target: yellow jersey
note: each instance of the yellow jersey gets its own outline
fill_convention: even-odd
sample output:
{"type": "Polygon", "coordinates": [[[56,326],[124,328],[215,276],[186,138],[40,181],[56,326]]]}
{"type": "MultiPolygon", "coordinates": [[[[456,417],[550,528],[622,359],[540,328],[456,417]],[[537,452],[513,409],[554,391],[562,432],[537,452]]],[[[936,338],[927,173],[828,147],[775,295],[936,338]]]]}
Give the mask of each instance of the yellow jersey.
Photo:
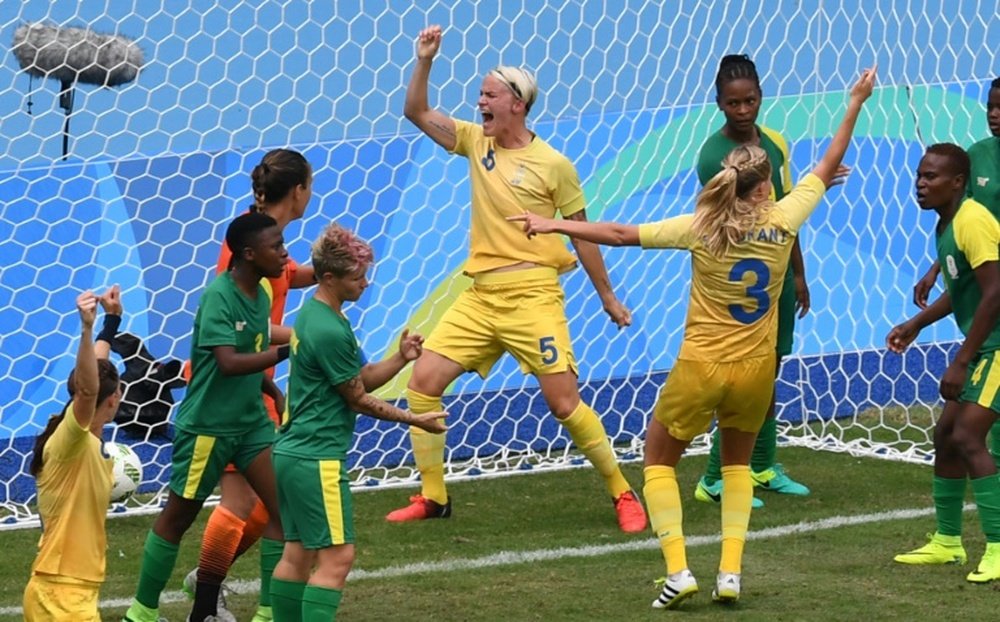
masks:
{"type": "Polygon", "coordinates": [[[772,353],[776,346],[777,306],[794,239],[803,222],[818,204],[826,189],[822,181],[810,173],[795,186],[789,194],[775,204],[772,209],[726,256],[719,258],[710,254],[692,230],[693,213],[639,226],[640,244],[645,248],[675,248],[690,250],[692,263],[692,283],[683,344],[678,359],[717,362],[736,361],[772,353]]]}
{"type": "Polygon", "coordinates": [[[42,534],[39,544],[39,551],[32,567],[32,573],[52,575],[96,583],[103,582],[105,574],[106,537],[105,522],[112,485],[112,460],[103,453],[101,440],[77,422],[71,404],[55,430],[46,443],[43,452],[43,467],[37,479],[38,497],[38,508],[42,524],[42,534]]]}
{"type": "Polygon", "coordinates": [[[561,273],[575,268],[576,259],[560,236],[538,236],[528,240],[520,224],[506,221],[506,217],[530,212],[551,218],[558,213],[565,217],[585,209],[585,200],[576,169],[568,159],[537,136],[526,147],[519,149],[506,149],[497,145],[494,138],[485,136],[480,125],[455,119],[456,143],[453,153],[467,157],[469,164],[472,201],[469,257],[464,268],[465,273],[471,275],[524,262],[552,267],[561,273]]]}

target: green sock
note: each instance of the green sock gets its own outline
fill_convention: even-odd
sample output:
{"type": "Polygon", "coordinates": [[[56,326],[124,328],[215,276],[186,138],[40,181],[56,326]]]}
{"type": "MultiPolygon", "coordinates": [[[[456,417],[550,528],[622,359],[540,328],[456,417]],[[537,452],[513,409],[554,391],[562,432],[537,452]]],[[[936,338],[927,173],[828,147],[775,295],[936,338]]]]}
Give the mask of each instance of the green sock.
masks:
{"type": "Polygon", "coordinates": [[[990,432],[991,442],[991,453],[995,463],[997,464],[998,469],[1000,469],[1000,419],[993,424],[990,432]]]}
{"type": "Polygon", "coordinates": [[[961,536],[962,530],[962,519],[966,485],[966,478],[945,478],[934,476],[932,494],[936,509],[937,533],[946,536],[961,536]]]}
{"type": "Polygon", "coordinates": [[[301,622],[303,608],[302,599],[306,584],[302,582],[287,581],[273,577],[270,582],[273,622],[301,622]]]}
{"type": "Polygon", "coordinates": [[[777,421],[776,417],[766,417],[756,439],[751,459],[751,468],[753,472],[761,472],[771,468],[775,465],[777,436],[777,421]]]}
{"type": "Polygon", "coordinates": [[[336,612],[342,597],[343,591],[311,585],[307,585],[303,593],[302,600],[302,622],[329,622],[336,619],[336,612]]]}
{"type": "Polygon", "coordinates": [[[271,605],[271,593],[270,586],[273,572],[282,556],[284,548],[284,542],[267,538],[261,538],[260,564],[261,576],[260,583],[259,604],[266,607],[271,605]]]}
{"type": "Polygon", "coordinates": [[[156,534],[152,530],[148,533],[144,546],[139,581],[135,597],[138,603],[153,610],[158,609],[159,598],[166,586],[174,569],[179,550],[179,545],[168,542],[156,534]]]}
{"type": "Polygon", "coordinates": [[[718,425],[712,435],[712,442],[704,476],[705,484],[712,485],[722,479],[721,468],[721,437],[718,425]]]}
{"type": "Polygon", "coordinates": [[[972,480],[972,486],[983,531],[989,544],[1000,542],[1000,480],[996,473],[988,476],[972,480]]]}

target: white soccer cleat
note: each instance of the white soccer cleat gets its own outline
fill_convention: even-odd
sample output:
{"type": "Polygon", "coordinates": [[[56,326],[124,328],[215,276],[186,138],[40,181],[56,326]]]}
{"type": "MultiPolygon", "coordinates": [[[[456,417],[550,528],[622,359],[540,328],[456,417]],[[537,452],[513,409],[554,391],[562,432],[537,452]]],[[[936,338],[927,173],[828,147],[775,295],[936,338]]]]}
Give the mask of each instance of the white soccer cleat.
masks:
{"type": "Polygon", "coordinates": [[[741,585],[741,575],[734,573],[724,573],[720,572],[717,577],[717,582],[715,590],[713,590],[712,597],[714,601],[722,603],[732,603],[737,601],[740,597],[741,585]]]}
{"type": "Polygon", "coordinates": [[[690,570],[686,569],[673,574],[666,578],[661,592],[657,599],[652,602],[652,607],[659,609],[673,609],[679,606],[683,602],[698,592],[698,586],[695,578],[690,570]]]}

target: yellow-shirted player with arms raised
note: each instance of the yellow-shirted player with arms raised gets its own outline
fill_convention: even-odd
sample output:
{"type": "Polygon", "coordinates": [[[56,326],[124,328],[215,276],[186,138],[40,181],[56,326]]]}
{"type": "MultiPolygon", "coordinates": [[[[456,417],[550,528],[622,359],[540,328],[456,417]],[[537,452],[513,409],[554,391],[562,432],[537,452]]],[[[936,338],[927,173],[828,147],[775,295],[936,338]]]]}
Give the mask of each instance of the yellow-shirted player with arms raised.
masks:
{"type": "MultiPolygon", "coordinates": [[[[473,286],[461,294],[433,330],[415,366],[407,390],[408,405],[414,413],[440,412],[442,392],[463,372],[474,371],[484,377],[505,351],[515,357],[523,372],[535,375],[549,409],[569,433],[574,443],[602,475],[617,512],[619,525],[624,532],[642,532],[648,523],[642,505],[621,472],[604,428],[593,409],[580,399],[577,384],[577,365],[572,348],[559,275],[574,268],[578,257],[612,319],[620,328],[632,322],[630,312],[615,298],[598,246],[585,242],[574,242],[577,258],[557,239],[528,241],[503,219],[526,211],[547,216],[559,214],[568,219],[585,221],[585,200],[576,170],[569,160],[525,127],[525,119],[537,95],[537,83],[530,73],[520,68],[498,67],[484,76],[478,101],[482,125],[452,119],[428,106],[427,87],[432,61],[440,46],[443,31],[437,25],[422,30],[417,41],[417,62],[408,87],[404,113],[409,120],[442,147],[469,160],[472,195],[470,255],[463,271],[474,279],[473,286]]],[[[452,508],[444,483],[444,435],[433,435],[411,427],[411,440],[423,488],[408,505],[387,515],[387,520],[396,522],[449,517],[452,508]]]]}
{"type": "Polygon", "coordinates": [[[752,484],[749,463],[756,436],[768,411],[775,372],[778,297],[797,231],[834,180],[863,103],[872,94],[875,70],[866,71],[852,89],[846,114],[821,161],[786,197],[776,203],[771,200],[771,165],[765,151],[757,146],[739,145],[722,162],[723,167],[699,193],[694,213],[642,225],[561,221],[526,213],[508,220],[522,222],[529,237],[539,233],[560,233],[602,244],[685,249],[691,253],[693,277],[684,340],[676,363],[662,389],[646,434],[644,495],[667,566],[667,580],[653,608],[673,608],[698,591],[697,582],[688,567],[682,528],[682,509],[675,468],[688,444],[717,418],[722,440],[722,553],[713,600],[735,602],[740,596],[742,554],[751,510],[752,484]]]}
{"type": "Polygon", "coordinates": [[[71,400],[62,413],[51,418],[44,431],[38,436],[30,469],[37,481],[39,512],[43,528],[38,554],[32,566],[32,575],[25,589],[23,603],[24,619],[30,622],[70,621],[79,622],[100,620],[98,609],[99,589],[105,578],[106,539],[105,522],[113,482],[111,458],[104,452],[101,437],[103,426],[113,420],[121,398],[119,375],[107,358],[110,342],[120,321],[120,305],[116,286],[101,298],[88,291],[78,295],[76,302],[82,325],[76,364],[69,381],[71,400]],[[91,340],[98,302],[108,310],[108,301],[118,305],[112,328],[108,329],[112,313],[108,312],[98,347],[91,340]]]}

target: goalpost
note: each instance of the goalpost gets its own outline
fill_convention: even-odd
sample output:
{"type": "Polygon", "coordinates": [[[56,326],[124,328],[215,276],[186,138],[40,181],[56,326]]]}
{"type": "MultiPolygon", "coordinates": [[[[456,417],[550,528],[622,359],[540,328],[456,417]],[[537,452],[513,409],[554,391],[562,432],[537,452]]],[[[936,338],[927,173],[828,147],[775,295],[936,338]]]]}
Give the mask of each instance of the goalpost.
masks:
{"type": "MultiPolygon", "coordinates": [[[[270,147],[301,149],[315,168],[314,198],[304,219],[285,230],[291,256],[302,262],[320,228],[334,219],[370,240],[377,256],[373,285],[348,313],[370,360],[390,355],[404,326],[426,333],[467,280],[460,273],[467,250],[469,195],[465,160],[448,156],[401,118],[417,30],[429,23],[443,23],[446,37],[431,75],[431,105],[471,121],[482,74],[499,63],[535,69],[541,94],[528,120],[533,130],[576,163],[588,199],[588,218],[638,223],[688,212],[699,187],[693,169],[700,144],[723,123],[714,103],[714,74],[725,53],[747,53],[757,62],[764,87],[761,123],[781,131],[792,146],[792,174],[799,176],[815,161],[843,109],[847,89],[861,69],[878,61],[882,83],[864,112],[847,159],[855,169],[846,185],[832,191],[802,232],[813,310],[797,325],[795,354],[785,361],[778,389],[782,439],[787,444],[921,462],[929,457],[937,380],[960,333],[949,321],[923,334],[920,345],[903,358],[886,352],[882,342],[890,327],[912,314],[911,289],[931,261],[930,220],[920,215],[912,197],[913,171],[924,145],[947,140],[966,146],[987,135],[984,102],[1000,28],[994,4],[964,1],[946,15],[932,3],[862,0],[835,3],[779,1],[745,14],[731,3],[575,0],[478,3],[472,0],[410,4],[292,0],[256,5],[235,0],[154,5],[0,0],[0,41],[9,42],[17,26],[41,22],[131,38],[144,51],[144,64],[135,81],[115,88],[77,88],[66,161],[61,158],[64,119],[58,82],[27,77],[8,53],[0,67],[0,436],[0,527],[17,527],[34,521],[34,481],[26,474],[34,435],[63,404],[79,326],[72,302],[78,291],[121,284],[126,314],[123,329],[141,338],[157,361],[187,359],[197,298],[212,275],[226,223],[251,202],[249,172],[270,147]]],[[[634,326],[616,331],[580,269],[563,278],[583,396],[595,406],[623,459],[638,459],[647,416],[682,338],[689,270],[682,254],[604,249],[615,292],[634,313],[634,326]]],[[[448,476],[475,477],[582,464],[565,434],[548,413],[534,383],[506,356],[485,382],[466,375],[449,391],[448,476]]],[[[361,419],[351,465],[358,487],[401,485],[416,482],[406,428],[361,419]]],[[[144,493],[163,491],[171,444],[153,423],[107,430],[108,437],[132,445],[144,462],[144,493]]],[[[156,496],[130,501],[127,512],[155,509],[156,496]]],[[[381,391],[385,398],[402,397],[405,375],[381,391]]],[[[288,323],[304,298],[300,291],[288,298],[288,323]]]]}

